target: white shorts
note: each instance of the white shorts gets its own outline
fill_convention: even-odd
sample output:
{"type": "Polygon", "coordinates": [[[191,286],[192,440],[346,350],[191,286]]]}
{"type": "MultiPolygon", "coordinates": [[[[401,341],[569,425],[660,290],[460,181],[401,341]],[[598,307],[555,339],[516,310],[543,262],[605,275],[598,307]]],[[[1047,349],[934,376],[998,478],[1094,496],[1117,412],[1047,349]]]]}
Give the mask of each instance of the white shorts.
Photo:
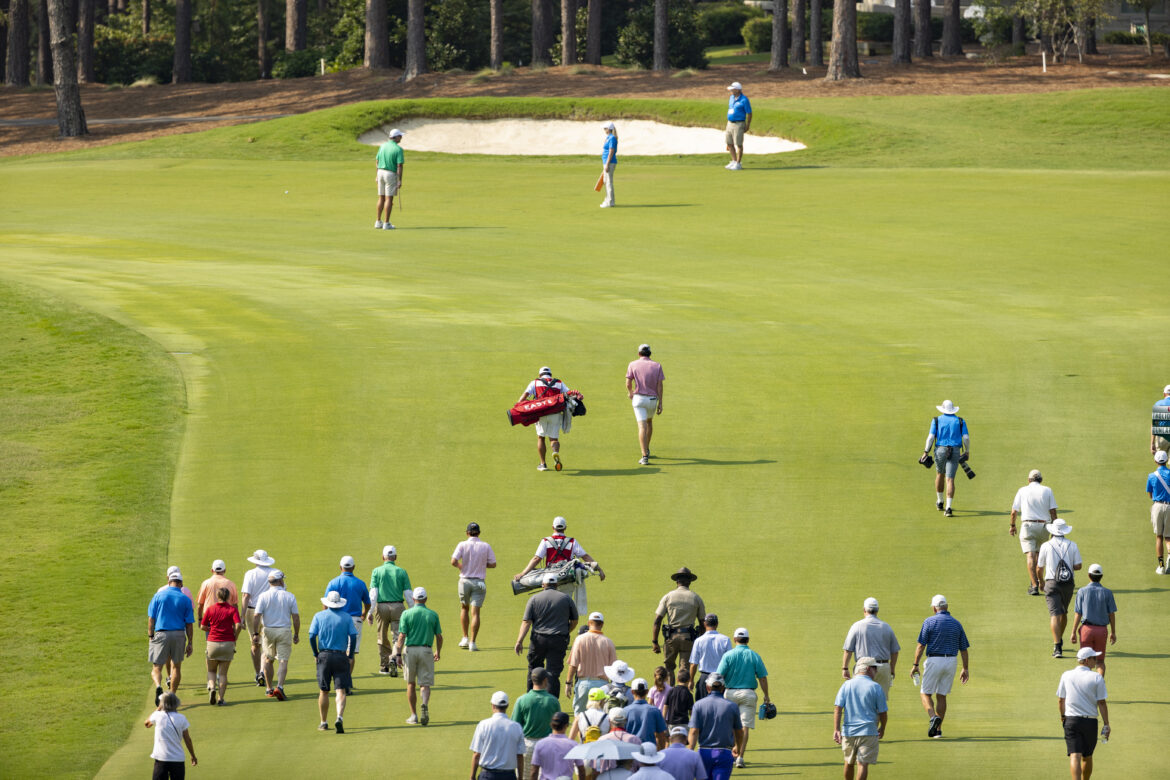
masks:
{"type": "Polygon", "coordinates": [[[1024,553],[1037,553],[1040,546],[1051,537],[1047,530],[1043,521],[1023,521],[1019,535],[1021,547],[1024,553]]]}
{"type": "Polygon", "coordinates": [[[756,720],[758,696],[754,689],[725,689],[724,697],[738,706],[741,720],[744,729],[754,729],[756,720]]]}
{"type": "Polygon", "coordinates": [[[925,658],[921,686],[921,694],[934,694],[949,695],[957,668],[957,656],[945,657],[938,656],[925,658]]]}
{"type": "Polygon", "coordinates": [[[632,398],[632,405],[636,419],[640,422],[652,419],[657,409],[658,403],[658,397],[652,396],[634,394],[632,398]]]}
{"type": "Polygon", "coordinates": [[[397,194],[399,189],[399,184],[397,172],[383,169],[378,169],[376,178],[379,196],[393,196],[397,194]]]}
{"type": "Polygon", "coordinates": [[[356,655],[359,651],[362,637],[362,627],[363,621],[360,616],[351,616],[357,630],[357,634],[353,641],[353,645],[351,649],[352,654],[356,655]]]}
{"type": "Polygon", "coordinates": [[[537,420],[535,424],[537,435],[541,437],[547,437],[551,439],[558,439],[562,420],[562,411],[558,413],[544,416],[537,420]]]}

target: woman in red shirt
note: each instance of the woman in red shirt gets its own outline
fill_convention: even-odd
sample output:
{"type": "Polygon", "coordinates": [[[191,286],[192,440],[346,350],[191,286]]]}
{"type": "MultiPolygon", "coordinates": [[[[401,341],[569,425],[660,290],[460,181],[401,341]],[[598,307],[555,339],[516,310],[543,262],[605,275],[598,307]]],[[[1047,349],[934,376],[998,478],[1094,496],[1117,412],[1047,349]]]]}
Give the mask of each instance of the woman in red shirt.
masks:
{"type": "MultiPolygon", "coordinates": [[[[235,653],[236,640],[242,627],[237,609],[229,604],[230,592],[225,586],[216,590],[217,603],[204,612],[200,626],[207,633],[206,654],[209,686],[214,680],[218,687],[218,705],[224,705],[224,696],[226,692],[228,670],[235,653]]],[[[217,704],[217,691],[212,687],[209,691],[210,704],[217,704]]]]}

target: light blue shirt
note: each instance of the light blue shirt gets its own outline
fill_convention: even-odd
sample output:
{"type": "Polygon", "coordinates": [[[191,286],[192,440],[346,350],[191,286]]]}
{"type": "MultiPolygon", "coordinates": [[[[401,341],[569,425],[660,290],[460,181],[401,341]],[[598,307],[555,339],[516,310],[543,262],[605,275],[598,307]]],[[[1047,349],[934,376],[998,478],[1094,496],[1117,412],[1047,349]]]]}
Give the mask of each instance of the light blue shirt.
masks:
{"type": "Polygon", "coordinates": [[[617,157],[618,139],[616,135],[607,133],[602,152],[601,158],[604,165],[609,159],[610,150],[612,149],[613,155],[612,164],[617,165],[617,157]]]}
{"type": "Polygon", "coordinates": [[[684,778],[688,780],[707,780],[708,775],[698,752],[690,750],[685,744],[673,743],[660,753],[664,756],[658,767],[669,774],[674,778],[684,778]]]}
{"type": "Polygon", "coordinates": [[[729,96],[728,109],[727,117],[729,121],[736,122],[745,121],[752,111],[749,99],[742,92],[737,96],[733,94],[729,96]]]}
{"type": "Polygon", "coordinates": [[[624,710],[627,717],[626,730],[638,736],[641,742],[656,742],[656,733],[667,733],[667,725],[664,717],[659,709],[650,705],[646,700],[635,700],[624,710]]]}
{"type": "Polygon", "coordinates": [[[887,701],[883,690],[879,684],[866,675],[858,674],[841,686],[836,697],[835,706],[844,708],[841,730],[843,737],[878,736],[878,714],[887,711],[887,701]]]}
{"type": "Polygon", "coordinates": [[[352,572],[347,571],[330,581],[323,595],[327,596],[330,591],[336,591],[346,600],[345,611],[352,616],[359,618],[362,614],[362,605],[369,607],[371,603],[367,585],[352,572]]]}
{"type": "Polygon", "coordinates": [[[695,664],[701,673],[712,673],[717,669],[722,658],[732,647],[731,639],[713,629],[707,631],[695,640],[692,647],[689,663],[695,664]]]}
{"type": "Polygon", "coordinates": [[[496,712],[490,718],[480,721],[475,730],[470,747],[472,751],[480,754],[480,766],[487,769],[514,771],[517,767],[517,758],[524,755],[526,749],[523,730],[520,724],[508,718],[504,713],[496,712]]]}
{"type": "Polygon", "coordinates": [[[717,672],[724,677],[725,689],[756,689],[758,678],[766,678],[768,673],[759,655],[745,644],[739,644],[725,654],[721,660],[717,672]]]}
{"type": "Polygon", "coordinates": [[[183,593],[180,588],[168,586],[153,596],[148,607],[148,616],[154,619],[154,630],[159,631],[166,631],[185,630],[186,625],[194,623],[193,605],[191,599],[183,593]]]}
{"type": "Polygon", "coordinates": [[[350,637],[356,637],[358,632],[351,617],[341,608],[330,608],[314,615],[309,632],[310,639],[317,637],[319,650],[325,650],[345,652],[349,649],[350,637]]]}
{"type": "Polygon", "coordinates": [[[955,415],[944,415],[932,419],[930,434],[936,437],[935,445],[941,447],[958,447],[962,445],[963,438],[969,435],[966,423],[963,419],[955,415]]]}
{"type": "Polygon", "coordinates": [[[1117,611],[1115,600],[1112,591],[1098,583],[1092,582],[1076,591],[1074,612],[1082,616],[1082,622],[1099,626],[1107,626],[1109,622],[1109,616],[1117,611]]]}
{"type": "Polygon", "coordinates": [[[1159,466],[1156,471],[1149,474],[1146,485],[1146,492],[1150,494],[1153,501],[1166,503],[1170,503],[1170,495],[1163,486],[1157,475],[1161,475],[1162,479],[1170,486],[1170,470],[1165,466],[1159,466]]]}

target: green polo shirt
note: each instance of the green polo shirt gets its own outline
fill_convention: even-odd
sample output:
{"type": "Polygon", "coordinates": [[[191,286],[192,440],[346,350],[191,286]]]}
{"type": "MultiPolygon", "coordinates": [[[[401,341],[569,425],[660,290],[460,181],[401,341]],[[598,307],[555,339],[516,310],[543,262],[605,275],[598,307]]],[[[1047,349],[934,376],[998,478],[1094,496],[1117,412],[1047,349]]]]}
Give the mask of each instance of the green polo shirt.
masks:
{"type": "Polygon", "coordinates": [[[371,588],[377,589],[377,602],[403,602],[403,591],[411,591],[412,587],[407,573],[393,562],[389,561],[374,569],[370,578],[371,588]]]}
{"type": "Polygon", "coordinates": [[[416,604],[402,614],[399,627],[401,633],[405,635],[404,646],[432,646],[435,635],[441,635],[441,628],[438,615],[424,604],[416,604]]]}
{"type": "Polygon", "coordinates": [[[404,164],[404,153],[400,146],[393,140],[389,140],[381,145],[376,155],[377,167],[385,170],[396,171],[398,165],[404,164]]]}
{"type": "Polygon", "coordinates": [[[525,738],[536,740],[545,738],[551,734],[551,717],[560,710],[559,700],[545,690],[532,689],[517,699],[514,705],[511,717],[522,726],[525,738]]]}

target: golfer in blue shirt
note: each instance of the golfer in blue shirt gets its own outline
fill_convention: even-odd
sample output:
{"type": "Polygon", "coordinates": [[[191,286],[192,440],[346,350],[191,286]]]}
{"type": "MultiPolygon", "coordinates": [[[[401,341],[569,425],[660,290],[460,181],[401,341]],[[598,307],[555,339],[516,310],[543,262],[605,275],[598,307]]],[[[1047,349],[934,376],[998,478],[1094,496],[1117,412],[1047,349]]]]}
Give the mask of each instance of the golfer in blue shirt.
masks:
{"type": "Polygon", "coordinates": [[[1158,563],[1155,574],[1170,574],[1170,567],[1164,563],[1164,552],[1166,547],[1170,546],[1170,469],[1166,465],[1170,455],[1164,450],[1158,450],[1153,457],[1157,465],[1156,470],[1147,476],[1146,491],[1152,499],[1151,518],[1156,539],[1155,544],[1158,563]]]}
{"type": "Polygon", "coordinates": [[[945,517],[953,517],[952,506],[955,490],[955,476],[963,450],[968,458],[970,454],[969,434],[966,422],[956,414],[960,409],[949,400],[944,400],[943,404],[935,407],[943,414],[933,418],[924,449],[924,455],[929,453],[932,443],[936,446],[934,458],[936,470],[935,486],[936,492],[936,508],[940,511],[944,510],[943,498],[944,480],[945,476],[946,496],[945,517]]]}
{"type": "Polygon", "coordinates": [[[192,654],[192,644],[194,617],[192,600],[181,591],[183,582],[181,572],[176,568],[169,573],[167,587],[155,593],[148,606],[148,634],[149,642],[148,657],[152,665],[152,677],[156,686],[156,706],[163,692],[163,667],[170,663],[172,667],[170,678],[170,691],[176,693],[181,679],[181,666],[184,659],[192,654]]]}
{"type": "Polygon", "coordinates": [[[869,765],[876,763],[879,749],[879,739],[883,736],[887,720],[887,701],[882,687],[874,680],[878,666],[876,659],[862,656],[854,667],[854,676],[840,687],[834,705],[834,741],[843,746],[845,764],[845,778],[853,780],[853,764],[861,765],[860,776],[863,780],[867,775],[869,765]]]}
{"type": "Polygon", "coordinates": [[[725,167],[729,170],[742,170],[741,164],[745,134],[749,131],[752,117],[752,111],[750,101],[742,92],[742,85],[738,82],[733,82],[727,89],[732,93],[729,97],[725,137],[727,149],[731,156],[731,162],[725,167]]]}
{"type": "Polygon", "coordinates": [[[349,665],[352,673],[361,642],[362,625],[371,605],[371,601],[367,584],[354,574],[355,561],[353,557],[346,555],[341,558],[340,563],[341,574],[330,581],[326,588],[326,595],[332,591],[338,592],[346,603],[346,611],[351,617],[355,626],[356,639],[351,650],[349,665]]]}
{"type": "Polygon", "coordinates": [[[606,198],[600,207],[607,208],[615,206],[614,194],[613,175],[617,163],[618,135],[614,123],[610,121],[603,124],[606,137],[601,154],[603,166],[603,175],[606,192],[606,198]]]}
{"type": "Polygon", "coordinates": [[[351,648],[357,643],[357,631],[352,618],[344,609],[347,602],[337,591],[330,591],[320,602],[327,608],[314,616],[309,631],[310,645],[316,659],[318,684],[320,689],[318,705],[321,719],[318,728],[321,732],[328,730],[327,716],[330,685],[336,685],[336,703],[337,715],[335,726],[338,734],[344,733],[343,718],[348,690],[352,687],[350,662],[347,658],[351,648]]]}

